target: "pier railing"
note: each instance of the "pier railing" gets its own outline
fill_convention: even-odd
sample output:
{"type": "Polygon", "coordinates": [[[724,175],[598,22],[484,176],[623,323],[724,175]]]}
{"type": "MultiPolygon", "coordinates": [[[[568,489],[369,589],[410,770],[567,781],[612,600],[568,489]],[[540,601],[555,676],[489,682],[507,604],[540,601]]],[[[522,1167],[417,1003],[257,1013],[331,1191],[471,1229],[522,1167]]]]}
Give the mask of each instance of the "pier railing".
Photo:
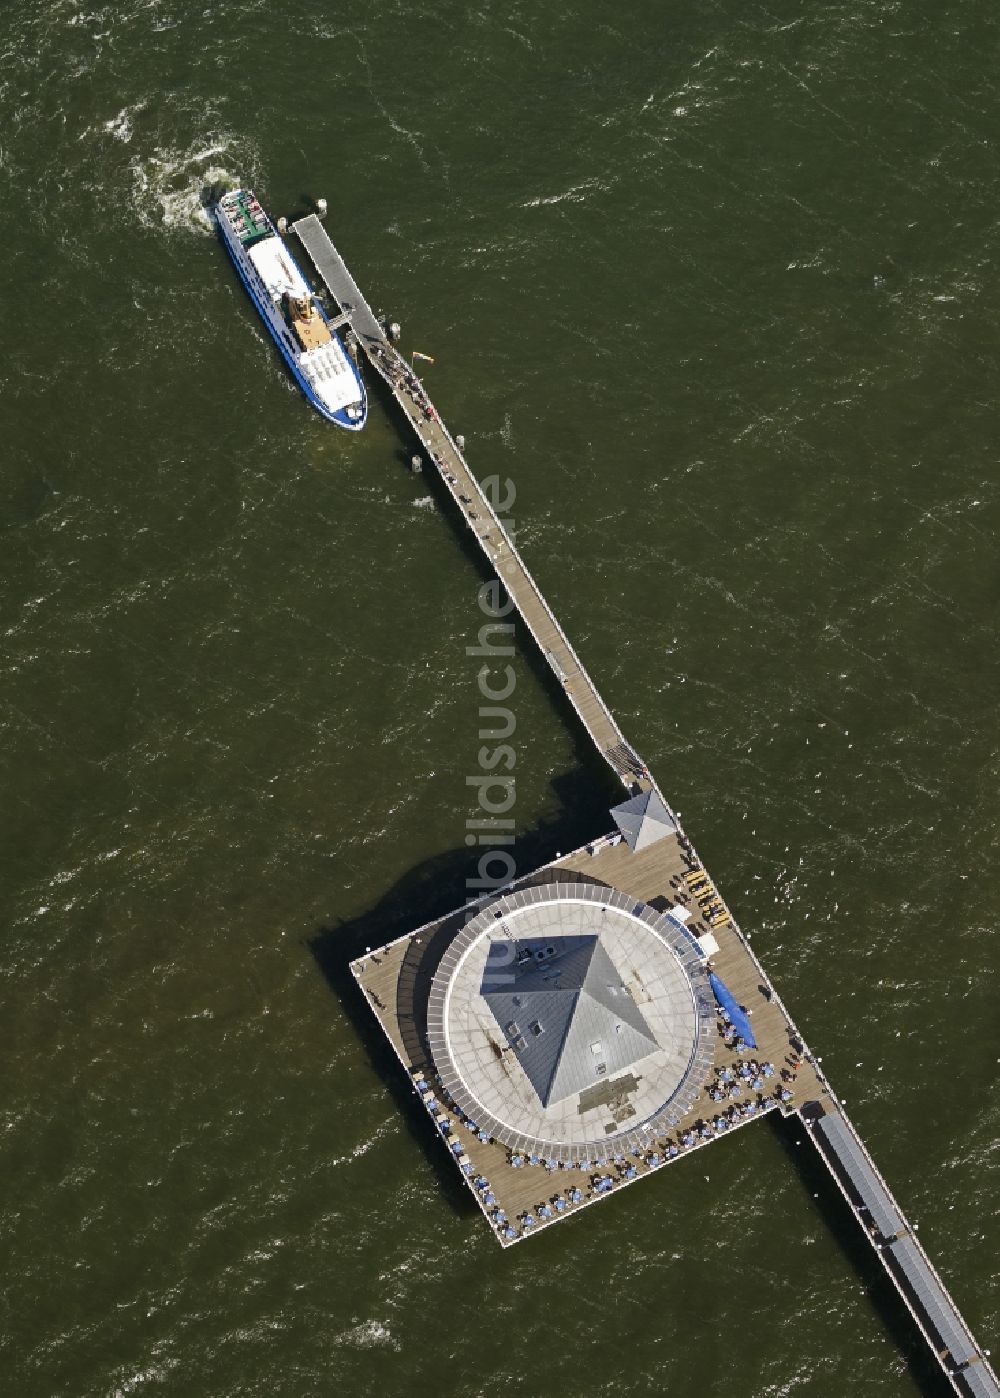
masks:
{"type": "Polygon", "coordinates": [[[403,409],[444,484],[460,509],[462,504],[457,486],[440,467],[429,424],[420,422],[413,399],[417,396],[433,411],[432,423],[445,440],[464,473],[464,479],[506,550],[506,554],[496,558],[485,545],[489,536],[474,531],[484,551],[545,658],[561,683],[567,696],[598,749],[626,787],[641,780],[645,767],[632,748],[522,557],[513,540],[443,420],[434,407],[424,384],[411,367],[386,340],[381,346],[381,354],[368,356],[403,409]],[[554,667],[552,646],[539,634],[536,624],[519,596],[516,581],[509,576],[513,568],[521,577],[554,632],[571,667],[561,666],[562,674],[554,667]],[[581,707],[573,687],[576,677],[594,700],[607,726],[607,733],[599,733],[581,707]],[[623,771],[611,755],[616,747],[628,753],[633,760],[623,771]],[[404,384],[413,383],[416,389],[400,388],[400,378],[404,384]],[[498,567],[504,557],[507,567],[498,567]],[[397,373],[389,372],[390,362],[397,373]]]}
{"type": "MultiPolygon", "coordinates": [[[[982,1381],[977,1385],[978,1391],[1000,1393],[996,1376],[949,1291],[922,1245],[914,1227],[907,1218],[878,1168],[854,1124],[838,1101],[835,1113],[879,1184],[899,1218],[902,1228],[895,1238],[880,1242],[865,1228],[883,1267],[952,1385],[961,1394],[969,1394],[972,1375],[982,1381]],[[904,1240],[915,1250],[951,1313],[948,1320],[966,1343],[965,1353],[954,1354],[944,1346],[940,1333],[935,1334],[933,1312],[922,1305],[917,1291],[911,1299],[909,1286],[903,1282],[890,1262],[894,1243],[904,1240]]],[[[798,1114],[836,1185],[859,1222],[863,1227],[862,1205],[856,1203],[840,1176],[828,1151],[832,1151],[837,1161],[841,1158],[830,1140],[824,1148],[815,1139],[817,1121],[805,1115],[800,1107],[798,1114]]]]}
{"type": "Polygon", "coordinates": [[[489,534],[474,530],[480,544],[595,745],[625,787],[649,785],[648,770],[628,742],[485,493],[440,415],[434,410],[425,387],[409,363],[397,352],[316,215],[307,215],[292,226],[341,312],[349,317],[355,343],[383,379],[413,427],[415,434],[459,508],[463,505],[457,485],[438,458],[434,437],[437,432],[462,477],[462,485],[478,503],[501,544],[495,551],[490,549],[489,534]],[[540,620],[551,630],[551,640],[539,633],[540,620]],[[422,421],[422,410],[430,409],[430,417],[422,421]]]}

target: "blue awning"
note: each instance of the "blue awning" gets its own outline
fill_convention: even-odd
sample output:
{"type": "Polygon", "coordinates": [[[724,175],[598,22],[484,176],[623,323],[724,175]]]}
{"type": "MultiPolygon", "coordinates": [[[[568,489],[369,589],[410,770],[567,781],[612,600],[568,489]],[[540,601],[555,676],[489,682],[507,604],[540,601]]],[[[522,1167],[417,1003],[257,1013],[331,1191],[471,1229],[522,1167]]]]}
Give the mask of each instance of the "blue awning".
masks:
{"type": "Polygon", "coordinates": [[[730,991],[717,975],[709,973],[709,981],[717,1002],[729,1015],[734,1029],[750,1048],[756,1048],[757,1044],[748,1017],[730,991]]]}

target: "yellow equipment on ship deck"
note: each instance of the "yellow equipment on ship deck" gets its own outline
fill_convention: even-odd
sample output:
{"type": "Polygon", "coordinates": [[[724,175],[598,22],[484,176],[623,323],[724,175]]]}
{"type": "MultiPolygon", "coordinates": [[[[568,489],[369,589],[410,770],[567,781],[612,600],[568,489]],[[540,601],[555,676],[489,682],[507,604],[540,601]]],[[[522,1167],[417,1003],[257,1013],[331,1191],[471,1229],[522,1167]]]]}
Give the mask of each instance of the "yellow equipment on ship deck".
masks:
{"type": "Polygon", "coordinates": [[[299,298],[288,295],[288,307],[292,327],[304,351],[318,348],[331,341],[332,335],[325,320],[314,303],[308,298],[299,298]]]}

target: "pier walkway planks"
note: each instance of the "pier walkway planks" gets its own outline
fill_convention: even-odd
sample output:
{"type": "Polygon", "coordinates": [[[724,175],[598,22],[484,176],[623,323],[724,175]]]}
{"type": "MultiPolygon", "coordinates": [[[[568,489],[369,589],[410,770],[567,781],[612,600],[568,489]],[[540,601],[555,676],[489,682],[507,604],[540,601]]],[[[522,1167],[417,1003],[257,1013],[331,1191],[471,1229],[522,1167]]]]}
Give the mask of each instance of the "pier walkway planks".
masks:
{"type": "Polygon", "coordinates": [[[652,784],[644,763],[633,751],[521,557],[506,526],[474,475],[412,368],[395,350],[317,217],[312,215],[291,225],[341,310],[349,315],[358,343],[388,386],[407,417],[424,450],[462,514],[593,741],[628,790],[648,789],[652,784]]]}
{"type": "Polygon", "coordinates": [[[292,227],[309,256],[318,273],[343,313],[349,317],[352,326],[361,343],[385,343],[383,329],[316,215],[312,214],[294,223],[292,227]]]}

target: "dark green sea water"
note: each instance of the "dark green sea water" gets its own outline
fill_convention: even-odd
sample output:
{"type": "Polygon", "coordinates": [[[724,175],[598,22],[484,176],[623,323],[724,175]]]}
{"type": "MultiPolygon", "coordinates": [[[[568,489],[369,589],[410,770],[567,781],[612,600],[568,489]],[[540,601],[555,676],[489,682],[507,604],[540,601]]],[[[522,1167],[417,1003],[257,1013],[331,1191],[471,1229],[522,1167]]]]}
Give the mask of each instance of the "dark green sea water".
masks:
{"type": "MultiPolygon", "coordinates": [[[[479,742],[474,661],[478,565],[428,479],[405,471],[410,442],[379,396],[359,440],[324,423],[292,388],[206,222],[199,195],[213,181],[252,183],[275,215],[327,196],[331,232],[372,301],[404,322],[404,347],[435,356],[427,384],[478,472],[512,477],[523,553],[623,725],[675,803],[978,1335],[1000,1347],[998,1092],[1000,337],[998,13],[986,0],[744,4],[333,3],[328,0],[6,0],[0,42],[2,689],[2,1392],[17,1398],[456,1395],[901,1398],[941,1389],[825,1181],[808,1169],[793,1135],[763,1124],[507,1255],[492,1243],[342,980],[345,955],[459,902],[472,862],[463,842],[479,742]]],[[[524,862],[595,834],[614,793],[528,656],[517,666],[518,825],[524,862]]]]}

